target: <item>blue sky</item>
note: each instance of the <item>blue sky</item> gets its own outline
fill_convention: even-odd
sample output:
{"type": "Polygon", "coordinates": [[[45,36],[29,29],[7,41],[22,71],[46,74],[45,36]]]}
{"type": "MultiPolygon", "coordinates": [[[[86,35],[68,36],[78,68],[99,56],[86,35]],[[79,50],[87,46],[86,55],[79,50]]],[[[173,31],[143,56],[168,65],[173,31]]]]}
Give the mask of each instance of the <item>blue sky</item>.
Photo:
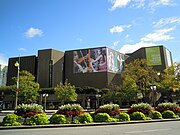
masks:
{"type": "Polygon", "coordinates": [[[163,45],[172,52],[174,62],[180,62],[180,0],[0,0],[0,64],[7,64],[8,58],[11,57],[31,55],[37,55],[37,50],[51,48],[63,51],[84,48],[106,46],[124,53],[130,53],[142,47],[159,45],[163,45]]]}

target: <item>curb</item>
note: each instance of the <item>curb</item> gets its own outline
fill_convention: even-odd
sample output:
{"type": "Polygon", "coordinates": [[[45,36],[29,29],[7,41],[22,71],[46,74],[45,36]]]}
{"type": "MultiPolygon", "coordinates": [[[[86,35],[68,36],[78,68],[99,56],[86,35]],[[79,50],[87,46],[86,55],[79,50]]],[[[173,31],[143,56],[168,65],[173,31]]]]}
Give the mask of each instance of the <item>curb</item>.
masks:
{"type": "Polygon", "coordinates": [[[166,119],[160,120],[162,119],[154,120],[147,120],[137,121],[121,122],[116,122],[106,123],[108,122],[100,123],[96,123],[80,124],[56,124],[40,125],[31,125],[33,126],[29,125],[15,126],[0,126],[0,130],[18,129],[26,129],[41,128],[56,128],[71,127],[78,127],[93,126],[100,126],[113,125],[117,125],[132,124],[146,123],[161,122],[179,121],[180,121],[180,118],[175,118],[177,119],[166,119]]]}

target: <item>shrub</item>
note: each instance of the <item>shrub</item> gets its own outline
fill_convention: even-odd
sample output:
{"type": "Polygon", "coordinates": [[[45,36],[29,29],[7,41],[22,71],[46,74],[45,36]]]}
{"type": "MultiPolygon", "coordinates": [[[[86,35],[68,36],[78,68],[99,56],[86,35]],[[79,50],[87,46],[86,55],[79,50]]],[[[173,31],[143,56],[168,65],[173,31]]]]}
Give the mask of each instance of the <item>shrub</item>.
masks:
{"type": "Polygon", "coordinates": [[[81,114],[84,113],[83,108],[78,104],[68,104],[60,106],[57,112],[55,113],[60,114],[61,114],[65,115],[69,117],[73,116],[73,117],[81,114]]]}
{"type": "Polygon", "coordinates": [[[158,106],[154,109],[162,113],[163,112],[167,110],[170,110],[174,112],[175,113],[180,113],[180,109],[178,104],[174,103],[173,103],[167,102],[169,103],[162,103],[158,104],[158,106]]]}
{"type": "Polygon", "coordinates": [[[115,104],[105,104],[107,105],[100,106],[99,109],[97,109],[95,113],[97,114],[100,113],[106,113],[110,115],[110,116],[114,116],[120,113],[120,109],[119,105],[115,104]]]}
{"type": "Polygon", "coordinates": [[[162,114],[158,111],[153,111],[150,113],[150,117],[153,119],[162,119],[162,114]]]}
{"type": "Polygon", "coordinates": [[[3,124],[5,126],[20,126],[22,122],[22,117],[20,116],[15,115],[17,114],[10,114],[6,115],[3,119],[2,125],[3,124]]]}
{"type": "Polygon", "coordinates": [[[129,114],[125,113],[120,113],[115,117],[118,119],[120,120],[118,121],[130,121],[130,117],[129,114]]]}
{"type": "Polygon", "coordinates": [[[93,118],[92,117],[89,113],[87,113],[79,115],[79,122],[82,123],[89,123],[93,122],[93,118]]]}
{"type": "Polygon", "coordinates": [[[33,124],[40,125],[44,125],[49,123],[48,116],[44,113],[40,114],[37,114],[31,117],[31,120],[33,124]]]}
{"type": "Polygon", "coordinates": [[[177,117],[174,112],[170,110],[167,110],[163,112],[162,115],[163,118],[177,118],[177,117]]]}
{"type": "Polygon", "coordinates": [[[118,120],[114,118],[111,118],[109,114],[105,113],[99,113],[95,115],[94,121],[97,122],[117,122],[118,120]]]}
{"type": "Polygon", "coordinates": [[[135,112],[142,112],[144,114],[148,115],[152,110],[152,106],[149,104],[145,103],[141,103],[139,104],[134,104],[131,106],[132,107],[128,109],[128,114],[131,114],[135,112]]]}
{"type": "Polygon", "coordinates": [[[146,120],[146,116],[141,112],[133,112],[130,116],[131,119],[134,120],[146,120]]]}
{"type": "Polygon", "coordinates": [[[21,116],[25,118],[30,117],[43,112],[43,107],[41,105],[35,104],[21,104],[23,105],[18,105],[15,109],[15,114],[19,116],[21,116]]]}
{"type": "Polygon", "coordinates": [[[48,109],[54,109],[55,107],[56,106],[52,103],[49,103],[47,106],[48,109]]]}
{"type": "Polygon", "coordinates": [[[53,124],[63,124],[67,123],[65,115],[59,114],[53,114],[50,118],[50,123],[53,124]]]}

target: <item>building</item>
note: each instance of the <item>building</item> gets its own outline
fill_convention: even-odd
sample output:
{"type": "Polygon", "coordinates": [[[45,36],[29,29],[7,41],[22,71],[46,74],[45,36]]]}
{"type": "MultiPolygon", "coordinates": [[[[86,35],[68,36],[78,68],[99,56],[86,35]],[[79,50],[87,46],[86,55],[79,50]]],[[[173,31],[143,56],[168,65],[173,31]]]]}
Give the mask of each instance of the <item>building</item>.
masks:
{"type": "MultiPolygon", "coordinates": [[[[18,61],[20,65],[20,70],[27,70],[35,76],[36,80],[40,85],[41,88],[53,88],[57,86],[60,82],[64,82],[67,79],[73,85],[77,87],[82,87],[87,86],[101,89],[102,88],[106,88],[110,84],[120,84],[122,81],[121,76],[125,63],[128,63],[136,59],[147,59],[148,65],[153,66],[154,69],[161,72],[168,67],[172,65],[172,59],[171,52],[163,46],[154,46],[150,47],[145,47],[141,48],[134,52],[130,54],[123,54],[107,47],[90,48],[84,49],[70,50],[63,52],[58,50],[50,49],[38,50],[38,55],[19,57],[9,58],[7,78],[7,85],[13,84],[11,77],[17,77],[17,68],[13,65],[18,61]]],[[[91,107],[96,106],[97,98],[93,95],[87,94],[86,97],[82,96],[82,95],[78,97],[78,102],[82,104],[85,108],[87,99],[91,99],[91,107]]],[[[48,103],[58,103],[58,101],[53,93],[49,93],[46,101],[48,105],[48,103]]],[[[9,104],[9,100],[3,101],[8,103],[7,107],[8,106],[13,106],[14,101],[12,99],[9,104]]],[[[43,104],[43,96],[42,94],[39,100],[43,104]]]]}
{"type": "Polygon", "coordinates": [[[58,83],[63,82],[64,72],[63,68],[64,60],[64,52],[58,51],[59,50],[50,49],[46,49],[44,50],[39,50],[38,53],[38,58],[37,56],[38,62],[38,67],[37,72],[38,70],[37,82],[40,84],[41,88],[47,88],[56,87],[58,83]]]}
{"type": "Polygon", "coordinates": [[[124,67],[124,62],[128,63],[136,59],[146,59],[148,64],[158,71],[162,71],[173,64],[172,59],[171,52],[163,46],[154,46],[150,47],[145,47],[141,48],[134,52],[130,54],[123,54],[119,52],[106,47],[92,48],[73,50],[63,52],[56,50],[52,49],[38,50],[38,56],[32,55],[34,56],[17,57],[13,58],[9,58],[7,78],[7,85],[12,85],[11,77],[17,76],[17,67],[13,66],[17,60],[20,64],[20,70],[27,70],[35,76],[37,82],[40,84],[41,88],[47,88],[56,87],[58,83],[63,82],[67,79],[72,84],[78,87],[87,86],[98,88],[103,88],[107,87],[110,83],[117,84],[121,82],[121,73],[124,67]]]}
{"type": "Polygon", "coordinates": [[[34,55],[30,56],[29,56],[9,58],[8,65],[7,80],[7,84],[8,86],[14,84],[13,79],[12,81],[12,77],[16,77],[17,75],[17,71],[18,73],[17,67],[15,67],[15,63],[18,62],[20,67],[20,71],[25,70],[29,72],[34,75],[36,79],[35,79],[37,82],[37,68],[38,70],[37,63],[37,57],[34,55]]]}
{"type": "Polygon", "coordinates": [[[82,87],[83,86],[89,86],[97,88],[104,88],[108,86],[111,83],[117,84],[120,83],[121,79],[120,80],[120,75],[123,69],[125,60],[125,55],[109,48],[105,47],[101,47],[99,48],[95,48],[76,50],[66,51],[65,54],[64,69],[65,69],[64,73],[65,79],[69,79],[67,80],[72,84],[76,86],[82,87]]]}
{"type": "Polygon", "coordinates": [[[9,67],[1,65],[0,66],[0,86],[6,86],[7,74],[7,68],[9,67]]]}
{"type": "Polygon", "coordinates": [[[153,67],[154,69],[158,71],[162,71],[173,64],[172,59],[172,55],[170,51],[163,46],[153,46],[151,47],[145,47],[141,48],[134,52],[130,54],[126,54],[129,56],[126,60],[126,63],[128,63],[134,60],[135,59],[146,59],[148,65],[153,67]]]}

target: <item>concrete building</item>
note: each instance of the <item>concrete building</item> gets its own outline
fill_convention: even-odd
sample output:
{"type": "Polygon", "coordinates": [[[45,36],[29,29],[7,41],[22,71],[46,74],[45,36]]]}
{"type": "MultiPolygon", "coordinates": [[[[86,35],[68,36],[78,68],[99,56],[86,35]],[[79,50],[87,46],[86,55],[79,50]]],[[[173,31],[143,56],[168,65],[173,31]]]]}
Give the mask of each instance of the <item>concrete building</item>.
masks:
{"type": "Polygon", "coordinates": [[[66,51],[65,54],[65,62],[64,60],[65,69],[64,74],[66,80],[67,78],[69,82],[74,85],[80,87],[85,86],[89,86],[97,88],[104,88],[108,86],[111,83],[117,84],[121,82],[120,76],[123,69],[126,56],[125,55],[121,53],[106,47],[102,47],[98,48],[93,48],[77,50],[66,51]]]}
{"type": "Polygon", "coordinates": [[[7,76],[7,71],[8,67],[3,65],[0,65],[0,86],[6,86],[7,76]]]}
{"type": "Polygon", "coordinates": [[[162,71],[173,64],[172,59],[171,52],[163,46],[153,46],[151,47],[145,47],[141,48],[134,52],[130,54],[123,54],[121,53],[106,47],[92,48],[73,50],[63,52],[56,50],[52,49],[38,50],[38,56],[32,55],[34,56],[17,57],[9,59],[7,79],[7,85],[12,85],[11,78],[17,75],[17,69],[14,65],[15,61],[19,61],[20,65],[20,70],[26,70],[32,73],[36,77],[36,81],[40,84],[41,88],[47,88],[56,87],[58,83],[63,82],[67,79],[72,84],[78,87],[87,86],[98,88],[103,88],[107,87],[110,83],[117,84],[121,83],[121,73],[124,67],[124,62],[128,63],[136,59],[147,59],[148,65],[153,66],[154,69],[158,71],[162,71]]]}
{"type": "Polygon", "coordinates": [[[39,50],[38,53],[38,67],[37,72],[38,70],[37,82],[40,84],[41,88],[47,88],[56,87],[58,83],[63,82],[64,72],[63,68],[64,60],[64,53],[60,51],[52,49],[46,49],[44,50],[39,50]]]}
{"type": "Polygon", "coordinates": [[[158,71],[162,71],[173,64],[172,58],[172,54],[171,53],[168,49],[163,46],[154,46],[150,47],[145,47],[141,48],[134,52],[130,54],[126,54],[129,56],[126,60],[126,63],[128,63],[134,60],[135,59],[146,59],[148,65],[153,67],[154,69],[158,71]]]}
{"type": "MultiPolygon", "coordinates": [[[[35,76],[36,80],[40,85],[41,88],[53,88],[57,86],[60,82],[64,82],[67,79],[73,85],[77,87],[82,87],[87,86],[102,89],[100,88],[105,88],[111,83],[116,84],[120,84],[122,80],[121,77],[121,73],[123,70],[125,63],[129,63],[135,59],[147,59],[148,65],[153,66],[154,69],[158,71],[162,71],[173,63],[172,60],[171,52],[163,46],[153,46],[151,47],[145,47],[141,48],[134,52],[130,54],[123,54],[121,53],[106,47],[92,48],[73,50],[66,51],[64,52],[52,49],[38,50],[38,55],[19,57],[9,58],[7,78],[7,85],[13,84],[11,78],[17,76],[17,67],[14,66],[15,62],[18,61],[20,65],[20,70],[27,70],[35,76]]],[[[95,95],[87,94],[85,97],[83,94],[78,96],[78,102],[82,104],[85,108],[87,99],[91,99],[91,107],[96,106],[97,99],[95,95]]],[[[53,93],[49,93],[49,95],[46,100],[47,104],[52,102],[58,104],[58,101],[53,93]]],[[[8,105],[6,106],[13,106],[14,100],[13,98],[10,103],[6,96],[4,100],[8,105]]],[[[43,97],[41,94],[39,101],[43,102],[43,97]]]]}
{"type": "Polygon", "coordinates": [[[8,65],[7,80],[7,85],[11,85],[15,83],[12,81],[12,77],[16,77],[17,75],[17,71],[18,73],[17,67],[15,67],[16,60],[18,62],[20,67],[20,71],[25,70],[29,72],[34,75],[36,79],[35,79],[37,82],[37,68],[38,70],[37,63],[37,58],[34,54],[33,56],[23,56],[19,57],[9,58],[8,65]]]}

